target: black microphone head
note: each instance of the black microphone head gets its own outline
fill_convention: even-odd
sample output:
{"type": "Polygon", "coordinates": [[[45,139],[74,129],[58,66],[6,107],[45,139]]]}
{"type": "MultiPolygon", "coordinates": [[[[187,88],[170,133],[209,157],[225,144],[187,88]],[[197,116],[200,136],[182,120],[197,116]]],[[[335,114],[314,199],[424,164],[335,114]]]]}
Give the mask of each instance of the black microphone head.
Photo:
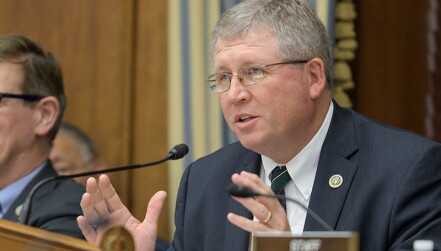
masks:
{"type": "Polygon", "coordinates": [[[189,147],[185,144],[181,144],[174,146],[169,152],[168,157],[169,155],[169,159],[175,160],[183,158],[184,156],[188,154],[189,150],[189,147]]]}
{"type": "Polygon", "coordinates": [[[232,184],[234,183],[232,183],[227,186],[227,190],[230,195],[238,197],[246,198],[255,196],[259,196],[260,194],[254,191],[253,190],[243,186],[232,184]]]}

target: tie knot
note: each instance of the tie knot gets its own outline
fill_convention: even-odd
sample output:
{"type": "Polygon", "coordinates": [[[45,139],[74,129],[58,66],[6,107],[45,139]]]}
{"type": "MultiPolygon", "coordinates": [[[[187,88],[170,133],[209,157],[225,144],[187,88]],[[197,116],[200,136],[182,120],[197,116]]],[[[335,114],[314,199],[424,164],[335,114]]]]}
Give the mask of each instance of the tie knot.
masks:
{"type": "Polygon", "coordinates": [[[276,193],[280,193],[284,188],[291,178],[286,168],[286,166],[278,166],[274,168],[270,175],[271,185],[272,190],[276,193]]]}

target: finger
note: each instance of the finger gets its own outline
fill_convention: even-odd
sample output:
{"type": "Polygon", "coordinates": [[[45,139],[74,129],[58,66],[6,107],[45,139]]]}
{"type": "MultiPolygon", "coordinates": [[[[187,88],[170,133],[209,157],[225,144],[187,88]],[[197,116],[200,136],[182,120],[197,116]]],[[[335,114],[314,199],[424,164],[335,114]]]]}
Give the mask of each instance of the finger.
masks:
{"type": "Polygon", "coordinates": [[[271,230],[269,227],[264,224],[260,224],[260,223],[249,219],[242,216],[237,215],[233,213],[228,213],[227,218],[231,223],[244,230],[248,232],[266,231],[271,230]]]}
{"type": "Polygon", "coordinates": [[[235,200],[241,204],[251,212],[258,220],[262,221],[262,220],[267,218],[270,212],[270,211],[264,204],[260,203],[254,199],[250,198],[243,198],[233,197],[234,201],[235,200]]]}
{"type": "MultiPolygon", "coordinates": [[[[232,179],[233,183],[243,186],[247,187],[261,194],[274,195],[274,193],[270,187],[260,179],[260,177],[255,174],[243,171],[239,174],[233,174],[232,179]]],[[[257,202],[264,204],[269,211],[276,212],[280,212],[285,211],[276,198],[267,197],[263,196],[256,196],[255,198],[257,202]]]]}
{"type": "MultiPolygon", "coordinates": [[[[99,189],[99,185],[96,179],[92,177],[87,180],[86,188],[86,192],[90,194],[90,202],[96,212],[99,216],[100,217],[99,221],[102,219],[106,219],[109,213],[109,208],[108,210],[107,204],[101,193],[101,190],[99,189]]],[[[106,175],[101,175],[104,176],[106,175]]]]}
{"type": "Polygon", "coordinates": [[[245,172],[247,171],[242,171],[238,177],[243,178],[239,180],[239,182],[243,182],[246,184],[240,184],[246,186],[256,191],[257,192],[265,194],[274,194],[274,193],[270,187],[257,175],[253,173],[245,172]]]}
{"type": "MultiPolygon", "coordinates": [[[[281,205],[279,201],[275,198],[268,197],[262,196],[257,196],[252,200],[235,199],[243,205],[258,219],[262,222],[269,217],[271,212],[271,217],[264,224],[273,229],[284,230],[289,230],[289,225],[285,209],[281,205]]],[[[260,177],[254,174],[242,171],[240,174],[236,174],[232,176],[232,181],[238,185],[241,185],[250,188],[259,193],[272,195],[274,194],[270,187],[260,179],[260,177]]]]}
{"type": "Polygon", "coordinates": [[[265,193],[268,191],[264,188],[268,186],[259,180],[261,179],[256,180],[252,178],[254,177],[252,176],[248,176],[243,174],[243,172],[239,174],[236,173],[232,175],[231,179],[234,184],[246,187],[251,189],[258,193],[265,193]]]}
{"type": "Polygon", "coordinates": [[[135,241],[136,245],[136,250],[154,250],[155,246],[155,243],[157,235],[158,222],[160,214],[167,196],[166,192],[160,191],[153,195],[148,204],[147,211],[144,220],[140,226],[143,230],[137,229],[137,233],[144,232],[143,236],[137,235],[142,237],[142,239],[138,241],[135,241]]]}
{"type": "MultiPolygon", "coordinates": [[[[289,231],[290,229],[288,220],[285,209],[281,206],[280,202],[276,199],[263,197],[258,197],[253,201],[246,201],[238,202],[243,205],[258,219],[260,223],[265,225],[274,231],[289,231]]],[[[238,201],[243,200],[243,198],[232,198],[238,201]]]]}
{"type": "Polygon", "coordinates": [[[81,208],[82,208],[83,214],[89,225],[92,225],[97,224],[101,221],[100,217],[94,208],[91,202],[91,195],[88,193],[84,193],[86,194],[83,194],[80,204],[81,208]]]}
{"type": "Polygon", "coordinates": [[[252,206],[250,211],[252,212],[254,216],[258,219],[261,224],[264,224],[269,227],[273,230],[277,231],[289,231],[290,228],[286,212],[277,199],[262,197],[257,197],[255,201],[258,205],[256,206],[252,206]],[[259,210],[253,209],[259,207],[259,210]]]}
{"type": "Polygon", "coordinates": [[[94,193],[97,192],[97,180],[93,177],[89,177],[86,182],[86,192],[90,193],[94,193]]]}
{"type": "Polygon", "coordinates": [[[106,175],[101,175],[99,178],[99,187],[101,191],[101,195],[102,195],[108,209],[108,211],[113,212],[121,209],[125,209],[125,207],[113,186],[108,176],[106,175]]]}
{"type": "Polygon", "coordinates": [[[167,196],[166,192],[162,191],[159,191],[153,195],[148,204],[147,212],[146,213],[145,220],[152,223],[157,223],[158,220],[160,216],[161,211],[167,196]]]}
{"type": "Polygon", "coordinates": [[[94,228],[88,223],[87,219],[83,216],[78,216],[77,218],[77,222],[80,229],[88,242],[96,244],[98,244],[100,243],[97,243],[96,232],[94,228]]]}

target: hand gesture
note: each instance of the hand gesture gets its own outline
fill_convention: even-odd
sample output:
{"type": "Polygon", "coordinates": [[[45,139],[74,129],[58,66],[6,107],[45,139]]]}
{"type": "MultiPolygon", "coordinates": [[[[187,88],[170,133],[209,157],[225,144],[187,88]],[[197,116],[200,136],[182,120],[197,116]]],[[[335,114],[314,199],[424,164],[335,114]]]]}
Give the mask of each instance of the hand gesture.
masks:
{"type": "Polygon", "coordinates": [[[145,218],[142,223],[135,218],[123,204],[111,183],[107,175],[101,175],[98,181],[92,177],[87,180],[86,192],[83,196],[80,204],[84,215],[77,218],[77,222],[87,241],[99,245],[106,231],[112,227],[117,225],[121,225],[130,232],[134,239],[136,250],[154,251],[155,247],[155,243],[157,235],[157,224],[160,214],[163,205],[167,194],[163,191],[158,192],[150,199],[145,218]]]}
{"type": "MultiPolygon", "coordinates": [[[[232,197],[249,210],[259,221],[251,220],[233,213],[229,213],[227,216],[228,220],[233,224],[249,232],[266,231],[290,231],[290,228],[285,209],[284,209],[276,198],[272,198],[261,196],[253,198],[244,198],[232,197]]],[[[232,174],[232,182],[237,185],[243,186],[251,189],[259,193],[266,194],[273,194],[275,193],[255,174],[243,171],[239,174],[232,174]]]]}

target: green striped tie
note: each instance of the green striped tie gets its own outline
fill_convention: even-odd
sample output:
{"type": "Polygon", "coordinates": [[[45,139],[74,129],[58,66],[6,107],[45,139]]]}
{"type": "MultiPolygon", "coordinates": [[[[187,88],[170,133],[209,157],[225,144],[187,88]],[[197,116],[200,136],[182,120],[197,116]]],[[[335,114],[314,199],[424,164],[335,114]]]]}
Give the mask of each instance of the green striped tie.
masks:
{"type": "MultiPolygon", "coordinates": [[[[276,166],[278,167],[274,168],[270,175],[271,185],[271,187],[275,194],[281,195],[285,195],[285,193],[284,189],[286,185],[291,179],[291,178],[286,168],[286,166],[276,166]]],[[[286,209],[286,200],[282,199],[279,199],[279,201],[284,208],[286,209]]]]}

